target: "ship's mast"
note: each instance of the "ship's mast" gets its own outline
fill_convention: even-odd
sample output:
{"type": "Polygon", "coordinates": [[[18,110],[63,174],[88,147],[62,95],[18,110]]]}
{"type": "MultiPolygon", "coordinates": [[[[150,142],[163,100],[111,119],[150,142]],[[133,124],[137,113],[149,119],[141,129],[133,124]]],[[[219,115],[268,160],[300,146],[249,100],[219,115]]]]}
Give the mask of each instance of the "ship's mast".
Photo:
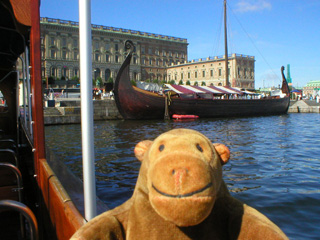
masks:
{"type": "Polygon", "coordinates": [[[228,77],[229,79],[228,64],[228,54],[227,37],[227,17],[226,4],[226,0],[224,0],[224,34],[225,42],[224,40],[225,48],[225,86],[229,86],[229,81],[228,77]]]}

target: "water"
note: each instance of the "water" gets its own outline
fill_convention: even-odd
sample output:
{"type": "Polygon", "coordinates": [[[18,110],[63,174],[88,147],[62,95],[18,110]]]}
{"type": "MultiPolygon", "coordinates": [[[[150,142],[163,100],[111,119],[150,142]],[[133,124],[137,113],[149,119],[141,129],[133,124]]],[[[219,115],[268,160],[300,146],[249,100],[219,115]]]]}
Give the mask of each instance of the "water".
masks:
{"type": "MultiPolygon", "coordinates": [[[[213,142],[223,143],[231,149],[231,159],[224,167],[223,177],[233,196],[264,213],[284,231],[290,239],[319,239],[320,233],[320,139],[319,131],[320,114],[304,114],[300,113],[280,116],[249,118],[212,119],[203,119],[187,122],[161,121],[107,121],[95,122],[95,146],[97,189],[98,196],[111,208],[119,205],[125,201],[132,195],[139,169],[140,163],[135,158],[133,152],[134,146],[140,141],[146,139],[153,139],[163,132],[175,128],[189,128],[197,130],[204,134],[213,142]]],[[[73,172],[81,178],[82,172],[80,125],[46,126],[46,142],[65,162],[73,172]]]]}

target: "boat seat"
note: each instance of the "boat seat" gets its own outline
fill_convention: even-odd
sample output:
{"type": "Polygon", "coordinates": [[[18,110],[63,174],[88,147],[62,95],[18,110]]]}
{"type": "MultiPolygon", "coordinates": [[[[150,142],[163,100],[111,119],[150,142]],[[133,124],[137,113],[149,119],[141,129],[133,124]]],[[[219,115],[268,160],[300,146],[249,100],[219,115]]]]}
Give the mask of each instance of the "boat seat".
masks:
{"type": "Polygon", "coordinates": [[[0,239],[4,240],[11,239],[26,239],[37,240],[39,239],[38,226],[36,218],[31,209],[24,204],[16,201],[8,200],[0,200],[0,239]],[[23,221],[23,216],[27,223],[28,223],[28,227],[25,226],[25,221],[23,221]]]}
{"type": "Polygon", "coordinates": [[[14,140],[12,139],[0,139],[0,149],[9,149],[13,150],[16,154],[18,151],[18,149],[16,144],[14,140]]]}
{"type": "Polygon", "coordinates": [[[9,148],[5,149],[0,149],[0,163],[10,163],[16,166],[17,167],[19,167],[17,156],[15,151],[11,149],[7,149],[9,148]]]}
{"type": "Polygon", "coordinates": [[[22,176],[20,171],[17,167],[10,163],[0,163],[0,200],[9,199],[18,201],[22,202],[22,193],[23,187],[22,176]]]}

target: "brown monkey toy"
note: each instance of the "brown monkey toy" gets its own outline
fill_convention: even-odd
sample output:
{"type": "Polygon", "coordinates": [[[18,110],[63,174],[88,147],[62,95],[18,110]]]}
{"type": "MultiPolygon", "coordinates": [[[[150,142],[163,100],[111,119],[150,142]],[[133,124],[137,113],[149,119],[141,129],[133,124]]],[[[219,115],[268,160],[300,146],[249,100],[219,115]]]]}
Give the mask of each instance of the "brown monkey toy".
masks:
{"type": "Polygon", "coordinates": [[[182,239],[265,239],[288,239],[282,231],[263,214],[237,200],[231,196],[222,178],[222,166],[228,162],[230,155],[229,149],[224,144],[212,144],[209,139],[197,131],[186,129],[175,129],[162,134],[153,141],[145,140],[137,144],[134,150],[136,157],[142,162],[138,178],[133,195],[130,199],[123,204],[94,218],[78,230],[71,239],[91,240],[98,239],[134,239],[138,240],[161,239],[175,240],[182,239]]]}

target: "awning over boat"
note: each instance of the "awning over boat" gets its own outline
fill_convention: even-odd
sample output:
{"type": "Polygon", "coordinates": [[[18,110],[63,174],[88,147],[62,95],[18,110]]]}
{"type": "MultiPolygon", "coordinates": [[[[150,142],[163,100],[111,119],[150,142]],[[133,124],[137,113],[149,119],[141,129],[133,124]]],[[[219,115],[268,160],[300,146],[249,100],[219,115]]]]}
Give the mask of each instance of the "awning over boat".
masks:
{"type": "Polygon", "coordinates": [[[175,92],[179,94],[194,94],[201,93],[220,94],[233,94],[242,95],[245,94],[241,91],[235,88],[230,87],[214,86],[199,86],[181,85],[165,84],[166,87],[175,92]]]}
{"type": "Polygon", "coordinates": [[[244,94],[251,95],[260,95],[258,93],[249,91],[245,89],[237,88],[239,87],[233,87],[239,91],[243,92],[244,94]]]}

